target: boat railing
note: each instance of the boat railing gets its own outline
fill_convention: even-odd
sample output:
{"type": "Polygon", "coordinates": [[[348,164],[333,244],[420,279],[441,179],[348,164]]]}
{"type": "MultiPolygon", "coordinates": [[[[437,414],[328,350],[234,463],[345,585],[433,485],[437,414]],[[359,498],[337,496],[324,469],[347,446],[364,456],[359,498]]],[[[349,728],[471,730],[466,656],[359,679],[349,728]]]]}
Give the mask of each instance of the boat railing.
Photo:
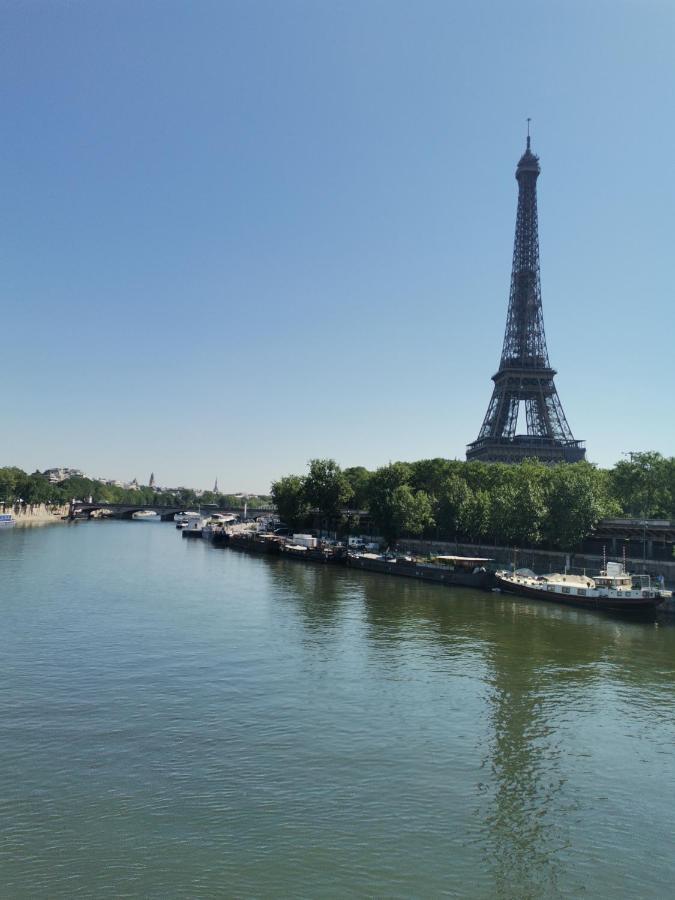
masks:
{"type": "Polygon", "coordinates": [[[645,590],[652,590],[652,580],[650,574],[632,574],[632,585],[634,589],[645,590]]]}

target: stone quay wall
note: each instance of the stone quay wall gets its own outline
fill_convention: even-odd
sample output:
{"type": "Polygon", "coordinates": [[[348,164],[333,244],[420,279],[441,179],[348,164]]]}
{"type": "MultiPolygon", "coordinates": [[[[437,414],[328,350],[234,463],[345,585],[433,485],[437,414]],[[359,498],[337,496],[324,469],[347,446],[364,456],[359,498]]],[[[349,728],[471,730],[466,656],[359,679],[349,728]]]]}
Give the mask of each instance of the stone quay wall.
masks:
{"type": "MultiPolygon", "coordinates": [[[[565,567],[574,572],[585,570],[591,575],[600,571],[603,564],[602,556],[580,553],[568,553],[531,549],[520,549],[483,544],[475,544],[409,539],[401,539],[397,545],[403,550],[418,553],[448,554],[475,557],[487,557],[506,567],[510,567],[515,562],[517,568],[529,568],[539,574],[564,571],[565,567]]],[[[663,575],[666,586],[671,589],[675,588],[675,562],[626,557],[626,567],[629,572],[636,574],[663,575]]]]}
{"type": "Polygon", "coordinates": [[[8,513],[14,517],[16,526],[30,526],[63,522],[62,517],[68,515],[69,508],[67,504],[60,505],[44,504],[28,504],[24,503],[8,504],[0,504],[0,513],[8,513]]]}

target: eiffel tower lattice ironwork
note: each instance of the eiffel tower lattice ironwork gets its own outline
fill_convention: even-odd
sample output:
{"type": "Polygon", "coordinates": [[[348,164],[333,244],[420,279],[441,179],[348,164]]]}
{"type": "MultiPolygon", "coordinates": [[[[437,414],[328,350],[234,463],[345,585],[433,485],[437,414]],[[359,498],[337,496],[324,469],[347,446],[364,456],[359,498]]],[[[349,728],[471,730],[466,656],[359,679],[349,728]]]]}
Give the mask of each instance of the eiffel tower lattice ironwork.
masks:
{"type": "Polygon", "coordinates": [[[539,158],[531,152],[528,120],[527,148],[517,164],[516,177],[519,187],[510,294],[506,328],[499,370],[493,377],[494,389],[478,438],[467,447],[467,460],[514,463],[529,457],[551,463],[580,461],[586,456],[583,442],[574,439],[561,405],[554,382],[555,370],[550,366],[544,329],[541,298],[536,183],[540,173],[539,158]],[[527,435],[516,435],[520,403],[525,405],[527,435]]]}

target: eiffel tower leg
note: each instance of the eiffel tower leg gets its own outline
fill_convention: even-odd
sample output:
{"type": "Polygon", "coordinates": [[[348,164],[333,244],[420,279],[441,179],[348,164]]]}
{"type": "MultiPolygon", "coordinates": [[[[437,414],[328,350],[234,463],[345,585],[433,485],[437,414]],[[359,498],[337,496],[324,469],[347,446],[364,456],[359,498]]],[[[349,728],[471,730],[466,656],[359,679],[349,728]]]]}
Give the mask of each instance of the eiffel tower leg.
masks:
{"type": "Polygon", "coordinates": [[[502,394],[495,426],[494,432],[498,437],[511,439],[515,436],[518,417],[519,403],[519,399],[517,395],[511,392],[506,392],[502,394]]]}
{"type": "Polygon", "coordinates": [[[510,391],[505,391],[501,385],[495,385],[485,418],[480,432],[479,439],[489,437],[505,437],[510,438],[514,436],[517,422],[519,399],[517,395],[510,391]]]}

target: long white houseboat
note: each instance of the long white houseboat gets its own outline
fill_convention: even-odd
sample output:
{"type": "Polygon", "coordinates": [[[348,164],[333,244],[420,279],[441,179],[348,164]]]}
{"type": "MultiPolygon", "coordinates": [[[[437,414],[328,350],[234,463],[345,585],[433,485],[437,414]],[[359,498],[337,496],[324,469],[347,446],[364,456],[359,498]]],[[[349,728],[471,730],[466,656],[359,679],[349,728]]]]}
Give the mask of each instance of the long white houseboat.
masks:
{"type": "Polygon", "coordinates": [[[633,575],[626,572],[622,564],[609,561],[599,575],[593,576],[556,573],[538,576],[528,570],[518,570],[514,572],[499,571],[495,574],[496,586],[502,591],[551,602],[556,602],[586,608],[613,611],[637,612],[653,610],[672,596],[673,592],[652,586],[650,575],[633,575]]]}

